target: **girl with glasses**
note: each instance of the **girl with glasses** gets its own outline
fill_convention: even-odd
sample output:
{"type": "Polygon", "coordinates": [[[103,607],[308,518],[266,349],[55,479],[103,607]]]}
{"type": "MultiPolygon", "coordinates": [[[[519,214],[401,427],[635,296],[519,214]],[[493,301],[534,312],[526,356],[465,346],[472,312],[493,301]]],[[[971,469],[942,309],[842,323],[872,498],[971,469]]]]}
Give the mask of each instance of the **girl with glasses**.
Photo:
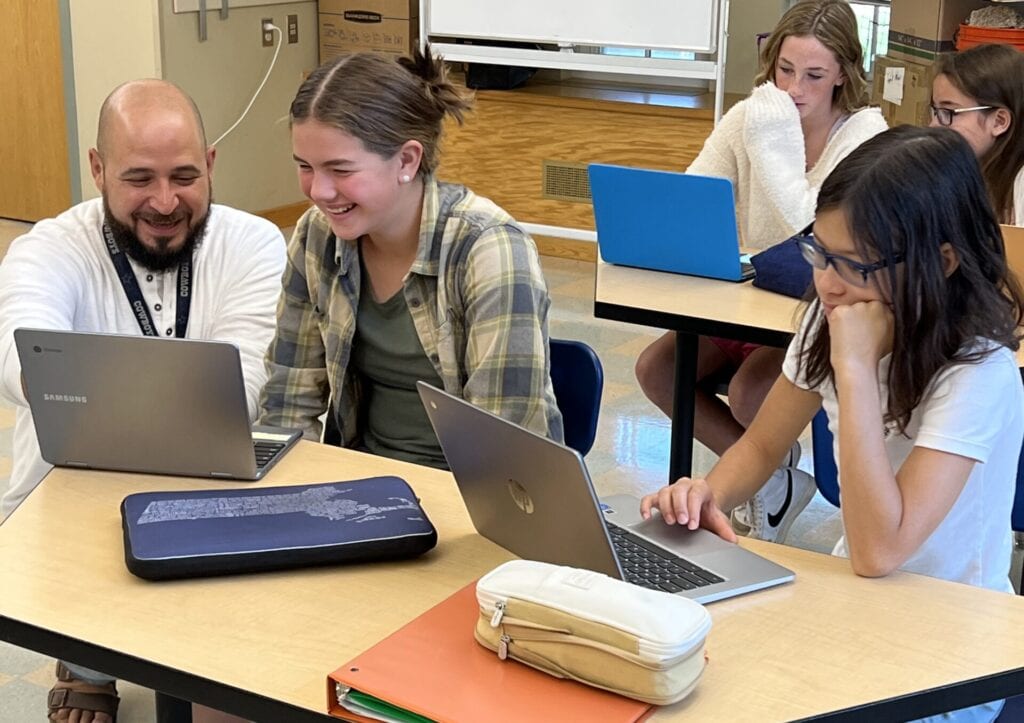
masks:
{"type": "MultiPolygon", "coordinates": [[[[783,371],[749,428],[704,479],[683,479],[643,499],[641,511],[646,519],[657,508],[666,523],[706,528],[732,541],[736,539],[726,512],[753,495],[820,406],[824,406],[835,441],[841,491],[843,534],[833,552],[849,558],[854,573],[874,578],[900,569],[1011,593],[1009,570],[1013,542],[1010,517],[1024,426],[1024,390],[1015,357],[1024,301],[1019,283],[1007,267],[999,226],[971,149],[961,137],[950,130],[901,126],[868,141],[839,164],[820,189],[812,235],[803,239],[805,255],[813,267],[814,297],[786,354],[783,371]]],[[[993,721],[1002,702],[958,712],[949,720],[993,721]]]]}
{"type": "MultiPolygon", "coordinates": [[[[687,173],[729,178],[735,186],[738,225],[744,247],[763,249],[788,239],[812,221],[817,190],[832,169],[860,143],[888,128],[878,108],[868,108],[861,46],[854,12],[844,0],[802,0],[787,11],[761,48],[760,67],[752,94],[725,113],[687,173]]],[[[695,437],[719,456],[743,434],[781,370],[784,351],[728,339],[700,337],[698,355],[698,387],[695,393],[695,437]],[[728,406],[715,395],[713,380],[729,379],[728,406]]],[[[782,542],[793,520],[814,496],[814,479],[796,468],[801,447],[794,445],[762,493],[735,514],[736,527],[752,537],[782,542]]],[[[675,332],[668,332],[645,349],[636,362],[636,376],[645,395],[667,415],[671,417],[674,392],[675,332]]]]}
{"type": "Polygon", "coordinates": [[[1024,226],[1024,130],[1020,127],[1024,119],[1024,54],[1008,45],[984,44],[940,58],[932,88],[932,126],[947,126],[960,133],[969,143],[978,158],[997,216],[1001,223],[1024,226]]]}

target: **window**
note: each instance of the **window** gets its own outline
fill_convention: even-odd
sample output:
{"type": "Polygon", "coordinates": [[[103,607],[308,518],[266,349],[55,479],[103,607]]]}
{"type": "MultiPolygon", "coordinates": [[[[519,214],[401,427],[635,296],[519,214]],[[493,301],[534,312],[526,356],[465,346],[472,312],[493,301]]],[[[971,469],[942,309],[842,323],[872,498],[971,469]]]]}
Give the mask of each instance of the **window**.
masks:
{"type": "Polygon", "coordinates": [[[870,75],[873,69],[875,56],[887,54],[889,29],[890,9],[888,2],[850,2],[851,6],[857,18],[859,33],[864,52],[864,70],[870,75]]]}

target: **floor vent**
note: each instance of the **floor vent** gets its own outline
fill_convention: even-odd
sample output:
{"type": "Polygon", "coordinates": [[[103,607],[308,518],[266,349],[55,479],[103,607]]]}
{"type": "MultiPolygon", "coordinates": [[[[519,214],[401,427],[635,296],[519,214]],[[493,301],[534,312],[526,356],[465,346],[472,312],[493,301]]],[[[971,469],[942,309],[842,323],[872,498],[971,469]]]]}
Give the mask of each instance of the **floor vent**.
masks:
{"type": "Polygon", "coordinates": [[[542,164],[542,197],[546,199],[586,203],[591,202],[591,195],[586,163],[544,160],[542,164]]]}

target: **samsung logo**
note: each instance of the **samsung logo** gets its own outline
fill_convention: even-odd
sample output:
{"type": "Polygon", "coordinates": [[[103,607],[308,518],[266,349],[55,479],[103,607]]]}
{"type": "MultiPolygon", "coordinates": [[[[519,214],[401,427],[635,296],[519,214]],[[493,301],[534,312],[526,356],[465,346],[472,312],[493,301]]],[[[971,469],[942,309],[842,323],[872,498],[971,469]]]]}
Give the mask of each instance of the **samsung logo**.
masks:
{"type": "Polygon", "coordinates": [[[43,397],[45,401],[62,402],[70,403],[87,404],[87,396],[79,395],[55,394],[45,393],[43,397]]]}

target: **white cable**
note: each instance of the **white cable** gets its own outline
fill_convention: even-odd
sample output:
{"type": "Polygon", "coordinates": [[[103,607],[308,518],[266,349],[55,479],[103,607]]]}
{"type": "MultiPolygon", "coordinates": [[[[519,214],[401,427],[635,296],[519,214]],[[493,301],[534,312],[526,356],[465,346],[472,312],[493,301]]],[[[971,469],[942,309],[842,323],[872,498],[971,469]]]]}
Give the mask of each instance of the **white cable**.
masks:
{"type": "Polygon", "coordinates": [[[219,137],[210,145],[215,146],[233,131],[242,121],[246,116],[264,87],[272,72],[277,60],[279,52],[283,44],[283,35],[281,29],[275,25],[271,24],[268,26],[264,26],[264,30],[268,27],[272,31],[276,31],[278,38],[278,42],[270,65],[266,73],[251,99],[239,118],[219,137]]]}

